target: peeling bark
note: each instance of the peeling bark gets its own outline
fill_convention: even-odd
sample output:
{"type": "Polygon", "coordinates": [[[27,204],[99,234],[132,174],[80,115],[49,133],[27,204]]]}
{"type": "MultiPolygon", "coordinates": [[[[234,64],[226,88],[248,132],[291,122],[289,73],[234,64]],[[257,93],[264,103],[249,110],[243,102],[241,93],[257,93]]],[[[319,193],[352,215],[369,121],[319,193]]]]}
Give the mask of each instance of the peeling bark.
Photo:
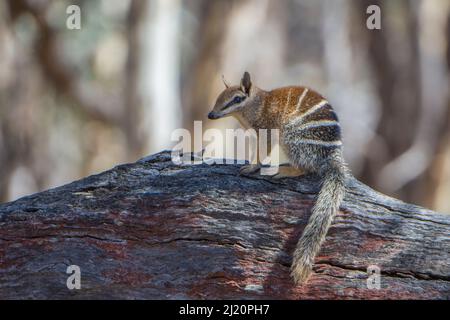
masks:
{"type": "Polygon", "coordinates": [[[117,298],[132,299],[437,299],[450,299],[450,217],[393,199],[372,190],[356,180],[348,181],[348,191],[314,266],[314,273],[306,286],[295,286],[289,274],[292,252],[309,216],[319,184],[313,175],[279,181],[259,176],[239,177],[237,165],[173,165],[168,152],[163,152],[130,164],[120,165],[108,171],[53,189],[0,205],[0,298],[5,299],[104,299],[117,298]],[[73,264],[81,267],[81,290],[68,290],[66,268],[73,264]],[[367,289],[368,265],[378,265],[381,270],[381,289],[367,289]]]}

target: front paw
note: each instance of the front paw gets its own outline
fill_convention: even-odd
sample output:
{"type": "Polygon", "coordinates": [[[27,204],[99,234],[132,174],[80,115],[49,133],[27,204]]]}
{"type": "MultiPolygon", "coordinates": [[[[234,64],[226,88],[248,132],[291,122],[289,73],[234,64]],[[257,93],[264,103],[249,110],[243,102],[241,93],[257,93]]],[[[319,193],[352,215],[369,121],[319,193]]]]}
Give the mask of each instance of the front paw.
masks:
{"type": "Polygon", "coordinates": [[[303,257],[298,257],[300,258],[295,258],[291,267],[291,275],[293,278],[295,283],[298,284],[305,284],[309,278],[312,273],[312,263],[307,258],[303,257]]]}
{"type": "Polygon", "coordinates": [[[259,164],[250,164],[248,165],[244,165],[240,168],[239,173],[241,175],[248,175],[254,173],[260,169],[261,167],[261,165],[259,164]]]}

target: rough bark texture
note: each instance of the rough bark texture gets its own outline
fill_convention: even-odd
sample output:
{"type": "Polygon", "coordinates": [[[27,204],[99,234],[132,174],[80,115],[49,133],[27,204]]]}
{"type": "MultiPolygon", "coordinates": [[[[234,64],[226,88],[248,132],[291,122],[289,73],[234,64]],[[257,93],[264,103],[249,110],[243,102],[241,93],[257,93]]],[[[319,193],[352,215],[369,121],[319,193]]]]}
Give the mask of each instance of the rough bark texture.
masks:
{"type": "Polygon", "coordinates": [[[354,180],[349,181],[348,192],[317,259],[311,279],[306,286],[294,286],[289,274],[292,252],[310,214],[319,183],[314,175],[279,181],[259,176],[239,177],[237,165],[174,165],[167,151],[130,164],[121,165],[113,169],[58,188],[32,195],[13,202],[0,205],[0,299],[61,298],[205,299],[373,299],[450,299],[450,216],[437,213],[387,197],[354,180]],[[66,286],[66,267],[73,264],[81,267],[81,290],[69,290],[66,286]],[[367,289],[367,268],[370,264],[381,267],[381,289],[367,289]]]}

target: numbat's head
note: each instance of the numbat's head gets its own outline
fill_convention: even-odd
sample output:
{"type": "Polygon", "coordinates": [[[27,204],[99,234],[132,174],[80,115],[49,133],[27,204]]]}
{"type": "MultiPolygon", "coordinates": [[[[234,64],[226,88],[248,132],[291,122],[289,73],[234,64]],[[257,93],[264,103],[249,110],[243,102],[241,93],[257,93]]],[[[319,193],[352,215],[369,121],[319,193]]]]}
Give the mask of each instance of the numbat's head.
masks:
{"type": "Polygon", "coordinates": [[[208,119],[218,119],[227,116],[231,115],[242,110],[245,106],[249,104],[253,97],[252,85],[249,72],[245,72],[242,78],[240,86],[230,86],[224,81],[226,88],[218,97],[212,111],[208,115],[208,119]]]}

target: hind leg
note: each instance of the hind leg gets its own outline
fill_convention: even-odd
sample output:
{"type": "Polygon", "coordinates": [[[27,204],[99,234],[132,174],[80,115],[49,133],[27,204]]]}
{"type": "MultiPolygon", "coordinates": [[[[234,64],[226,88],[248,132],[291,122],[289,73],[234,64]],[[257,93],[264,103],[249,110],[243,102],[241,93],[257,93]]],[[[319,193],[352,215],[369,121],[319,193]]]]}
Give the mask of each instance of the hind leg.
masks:
{"type": "Polygon", "coordinates": [[[272,178],[276,179],[291,178],[300,176],[304,174],[306,172],[305,171],[299,168],[294,167],[290,165],[288,166],[280,166],[278,169],[278,171],[272,178]]]}
{"type": "Polygon", "coordinates": [[[258,162],[258,164],[252,164],[244,165],[240,168],[239,173],[241,175],[248,175],[256,172],[257,171],[261,168],[261,166],[258,162]]]}

